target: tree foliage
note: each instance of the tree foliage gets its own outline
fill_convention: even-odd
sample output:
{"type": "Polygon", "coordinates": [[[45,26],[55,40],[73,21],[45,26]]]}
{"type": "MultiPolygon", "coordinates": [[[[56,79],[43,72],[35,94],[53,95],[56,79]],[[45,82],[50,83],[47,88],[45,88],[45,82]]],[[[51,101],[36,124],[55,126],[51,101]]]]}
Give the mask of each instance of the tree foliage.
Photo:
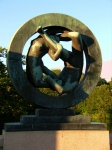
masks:
{"type": "Polygon", "coordinates": [[[83,115],[86,115],[91,116],[92,121],[106,123],[108,124],[108,128],[111,132],[112,130],[112,101],[112,81],[111,81],[107,84],[103,84],[99,86],[96,87],[87,99],[79,104],[73,109],[77,110],[75,111],[83,115]]]}

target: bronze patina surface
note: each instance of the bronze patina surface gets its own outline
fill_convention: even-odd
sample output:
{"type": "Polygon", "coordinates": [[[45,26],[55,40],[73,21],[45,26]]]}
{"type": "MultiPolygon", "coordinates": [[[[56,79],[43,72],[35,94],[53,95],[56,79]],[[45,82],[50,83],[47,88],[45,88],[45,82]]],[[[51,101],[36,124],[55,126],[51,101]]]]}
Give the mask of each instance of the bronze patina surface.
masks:
{"type": "Polygon", "coordinates": [[[50,13],[48,14],[44,14],[33,18],[20,27],[17,31],[13,37],[8,50],[7,63],[9,74],[14,86],[23,98],[36,104],[47,108],[67,108],[75,105],[86,99],[87,97],[92,91],[95,87],[99,79],[101,73],[102,61],[101,53],[99,45],[96,38],[95,37],[88,27],[80,21],[75,18],[72,17],[64,14],[54,13],[50,13]],[[28,39],[35,33],[36,29],[40,24],[43,28],[53,26],[58,26],[67,28],[73,31],[76,31],[80,33],[85,43],[85,48],[86,64],[85,75],[83,79],[77,88],[71,93],[65,94],[67,95],[55,96],[51,96],[44,94],[39,91],[29,82],[25,73],[22,67],[22,54],[23,48],[28,39]]]}

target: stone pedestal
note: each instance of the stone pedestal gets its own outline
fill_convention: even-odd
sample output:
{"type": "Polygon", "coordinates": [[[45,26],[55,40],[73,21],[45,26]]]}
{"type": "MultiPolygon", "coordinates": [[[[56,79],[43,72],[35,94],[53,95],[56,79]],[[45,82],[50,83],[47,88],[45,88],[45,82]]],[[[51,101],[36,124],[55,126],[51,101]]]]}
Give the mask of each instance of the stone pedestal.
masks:
{"type": "Polygon", "coordinates": [[[87,116],[75,115],[74,111],[70,110],[60,109],[53,110],[49,110],[43,109],[45,110],[36,110],[35,115],[25,116],[21,116],[20,118],[20,122],[12,123],[6,123],[4,126],[4,130],[3,135],[4,139],[3,150],[110,150],[109,143],[109,132],[107,131],[107,127],[105,123],[101,123],[91,122],[91,120],[89,116],[87,116]]]}
{"type": "Polygon", "coordinates": [[[3,150],[110,150],[109,143],[109,135],[108,131],[89,130],[62,130],[58,131],[29,131],[11,132],[5,132],[4,130],[4,141],[3,150]]]}

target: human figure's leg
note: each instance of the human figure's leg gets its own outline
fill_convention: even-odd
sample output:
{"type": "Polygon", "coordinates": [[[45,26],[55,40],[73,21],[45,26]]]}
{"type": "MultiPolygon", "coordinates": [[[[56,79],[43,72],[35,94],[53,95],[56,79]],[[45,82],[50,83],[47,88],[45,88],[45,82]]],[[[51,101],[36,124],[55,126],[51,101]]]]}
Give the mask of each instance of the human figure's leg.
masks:
{"type": "Polygon", "coordinates": [[[34,68],[33,67],[31,73],[32,81],[33,85],[37,87],[48,87],[48,85],[46,84],[47,83],[42,80],[43,74],[42,66],[40,65],[39,65],[37,66],[34,68]]]}
{"type": "Polygon", "coordinates": [[[72,91],[77,87],[78,83],[78,81],[76,81],[72,83],[71,84],[67,83],[63,86],[63,90],[62,93],[68,93],[72,91]]]}
{"type": "Polygon", "coordinates": [[[49,76],[45,76],[44,79],[46,82],[47,83],[52,87],[50,88],[52,88],[58,92],[60,94],[62,94],[63,90],[62,86],[49,76]]]}
{"type": "Polygon", "coordinates": [[[47,76],[48,75],[54,79],[58,79],[58,76],[52,71],[45,66],[43,66],[43,74],[44,72],[47,76]]]}
{"type": "Polygon", "coordinates": [[[50,77],[51,76],[46,76],[45,81],[54,89],[60,94],[68,93],[75,89],[77,87],[78,83],[77,81],[76,81],[72,83],[71,84],[67,83],[63,86],[62,86],[50,77]]]}

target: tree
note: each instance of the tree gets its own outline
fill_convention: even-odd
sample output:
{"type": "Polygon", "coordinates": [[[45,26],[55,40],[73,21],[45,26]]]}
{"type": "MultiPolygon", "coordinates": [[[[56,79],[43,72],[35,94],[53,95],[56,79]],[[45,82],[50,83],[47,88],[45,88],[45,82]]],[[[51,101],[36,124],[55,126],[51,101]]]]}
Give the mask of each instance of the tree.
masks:
{"type": "Polygon", "coordinates": [[[100,85],[107,84],[108,85],[109,84],[105,79],[100,77],[98,82],[97,85],[98,86],[102,86],[100,85]]]}
{"type": "Polygon", "coordinates": [[[0,45],[0,57],[2,57],[6,58],[7,54],[7,49],[6,48],[2,48],[0,45]]]}
{"type": "Polygon", "coordinates": [[[107,123],[109,130],[112,131],[111,124],[112,126],[112,115],[111,117],[112,109],[112,94],[109,88],[109,84],[102,84],[104,85],[97,86],[86,100],[77,105],[74,109],[79,113],[83,115],[86,115],[91,116],[92,121],[99,122],[107,123]]]}
{"type": "MultiPolygon", "coordinates": [[[[4,63],[3,65],[3,62],[0,58],[0,78],[7,76],[7,69],[5,65],[4,63]]],[[[1,47],[0,48],[0,57],[6,58],[6,49],[1,47]]]]}

